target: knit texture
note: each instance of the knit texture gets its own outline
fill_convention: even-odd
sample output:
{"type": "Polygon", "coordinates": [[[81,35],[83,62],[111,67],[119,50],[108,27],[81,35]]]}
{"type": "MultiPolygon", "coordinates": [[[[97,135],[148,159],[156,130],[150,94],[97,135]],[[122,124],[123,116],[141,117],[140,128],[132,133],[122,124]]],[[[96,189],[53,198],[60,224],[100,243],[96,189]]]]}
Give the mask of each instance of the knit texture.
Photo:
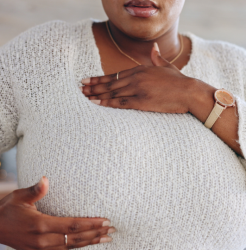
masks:
{"type": "MultiPolygon", "coordinates": [[[[121,109],[100,106],[92,103],[79,90],[81,80],[88,77],[104,75],[101,65],[100,56],[92,32],[92,20],[84,20],[74,24],[61,21],[53,21],[30,29],[1,48],[0,57],[0,154],[17,144],[18,188],[28,187],[37,183],[44,174],[50,180],[50,188],[46,197],[37,203],[38,210],[51,216],[94,217],[109,218],[118,231],[112,235],[113,242],[89,246],[82,249],[133,250],[242,250],[246,247],[246,160],[239,156],[215,134],[204,126],[197,118],[190,114],[170,114],[121,109]]],[[[189,63],[180,71],[185,75],[199,79],[217,88],[224,88],[232,92],[236,97],[239,114],[239,142],[244,155],[246,155],[246,51],[238,46],[224,42],[204,40],[191,33],[183,33],[192,40],[192,53],[189,63]]]]}

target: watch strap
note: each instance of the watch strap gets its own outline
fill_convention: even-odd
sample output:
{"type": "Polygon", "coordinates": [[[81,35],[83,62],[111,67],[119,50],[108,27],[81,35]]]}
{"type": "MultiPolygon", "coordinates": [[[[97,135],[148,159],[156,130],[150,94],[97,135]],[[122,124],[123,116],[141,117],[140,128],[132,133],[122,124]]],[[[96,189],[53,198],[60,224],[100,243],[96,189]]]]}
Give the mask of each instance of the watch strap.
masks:
{"type": "Polygon", "coordinates": [[[220,115],[223,111],[226,108],[222,106],[216,102],[213,109],[207,119],[205,123],[204,124],[208,129],[212,128],[212,127],[216,121],[220,116],[220,115]]]}

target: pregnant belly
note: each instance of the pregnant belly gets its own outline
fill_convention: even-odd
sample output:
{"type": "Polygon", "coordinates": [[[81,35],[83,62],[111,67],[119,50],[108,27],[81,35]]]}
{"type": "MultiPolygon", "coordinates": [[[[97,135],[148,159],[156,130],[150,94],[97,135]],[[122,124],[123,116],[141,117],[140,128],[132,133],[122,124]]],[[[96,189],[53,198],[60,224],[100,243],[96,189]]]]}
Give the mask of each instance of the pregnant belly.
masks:
{"type": "MultiPolygon", "coordinates": [[[[246,244],[246,204],[245,171],[234,152],[209,130],[188,115],[182,116],[167,116],[167,121],[159,116],[150,119],[158,124],[162,122],[162,126],[153,130],[154,124],[146,126],[132,127],[128,124],[123,124],[124,128],[119,132],[120,127],[115,127],[114,123],[105,123],[105,129],[97,127],[98,123],[90,124],[90,130],[76,130],[72,134],[54,142],[50,149],[38,147],[39,156],[32,159],[32,153],[40,143],[29,145],[29,158],[21,152],[24,141],[20,141],[19,162],[19,182],[21,187],[32,185],[44,174],[50,179],[50,189],[48,195],[36,204],[38,209],[44,213],[56,216],[89,217],[104,217],[109,219],[118,231],[113,237],[113,247],[108,249],[122,249],[122,243],[125,249],[200,249],[226,249],[235,250],[246,244]],[[200,140],[201,133],[206,140],[200,140]],[[180,119],[178,123],[174,120],[180,119]]],[[[105,249],[98,246],[92,246],[96,249],[105,249]]],[[[57,128],[58,134],[65,134],[57,128]]]]}

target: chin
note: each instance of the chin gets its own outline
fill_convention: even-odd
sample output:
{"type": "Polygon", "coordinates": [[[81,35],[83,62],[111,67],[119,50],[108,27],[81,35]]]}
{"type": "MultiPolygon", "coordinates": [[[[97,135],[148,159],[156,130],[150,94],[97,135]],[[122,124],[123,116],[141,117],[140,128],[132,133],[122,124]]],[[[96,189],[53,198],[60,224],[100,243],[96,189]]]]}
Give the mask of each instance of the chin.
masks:
{"type": "Polygon", "coordinates": [[[163,22],[161,25],[157,24],[154,22],[147,22],[144,20],[138,20],[140,21],[129,22],[125,22],[120,25],[120,30],[127,35],[137,40],[147,41],[149,40],[153,40],[157,38],[166,32],[166,28],[163,24],[163,22]]]}
{"type": "Polygon", "coordinates": [[[157,37],[156,34],[155,34],[151,31],[146,30],[142,31],[137,30],[137,32],[133,30],[134,31],[132,31],[126,34],[130,37],[134,38],[135,40],[148,41],[153,40],[157,37]]]}

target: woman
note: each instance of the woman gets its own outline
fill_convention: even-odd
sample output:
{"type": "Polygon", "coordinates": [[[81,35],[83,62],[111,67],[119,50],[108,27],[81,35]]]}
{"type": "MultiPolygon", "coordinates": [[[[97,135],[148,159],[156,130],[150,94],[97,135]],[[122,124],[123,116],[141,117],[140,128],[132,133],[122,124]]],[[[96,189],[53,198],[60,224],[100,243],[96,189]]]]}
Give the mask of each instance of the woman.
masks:
{"type": "Polygon", "coordinates": [[[222,41],[207,41],[190,33],[178,35],[179,17],[185,1],[150,0],[102,0],[109,22],[94,22],[88,19],[75,24],[58,21],[49,22],[25,32],[1,49],[0,66],[1,95],[0,132],[0,152],[5,151],[17,144],[18,181],[21,189],[14,192],[1,201],[0,208],[0,231],[0,242],[14,249],[123,249],[157,249],[242,250],[246,245],[246,159],[246,104],[245,99],[246,73],[246,50],[222,41]],[[37,185],[33,186],[43,174],[45,175],[37,185]],[[48,193],[48,178],[50,185],[48,193]]]}

